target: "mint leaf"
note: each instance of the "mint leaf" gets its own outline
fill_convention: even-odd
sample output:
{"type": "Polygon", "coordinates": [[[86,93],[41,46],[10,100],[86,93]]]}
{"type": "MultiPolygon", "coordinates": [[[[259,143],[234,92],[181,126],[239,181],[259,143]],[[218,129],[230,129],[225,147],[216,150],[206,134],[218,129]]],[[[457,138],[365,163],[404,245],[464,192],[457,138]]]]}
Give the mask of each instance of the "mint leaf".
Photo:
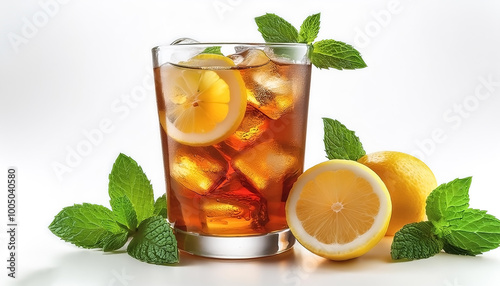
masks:
{"type": "Polygon", "coordinates": [[[134,231],[137,227],[138,223],[137,221],[137,217],[136,213],[132,204],[127,196],[123,196],[121,197],[117,197],[110,200],[110,204],[112,208],[114,216],[116,221],[121,224],[129,230],[134,231]]]}
{"type": "Polygon", "coordinates": [[[150,182],[142,170],[142,168],[131,158],[121,153],[116,160],[109,176],[109,181],[108,190],[111,200],[114,200],[124,196],[128,198],[132,204],[137,216],[137,222],[139,223],[145,219],[152,216],[154,209],[154,199],[153,190],[150,182]]]}
{"type": "Polygon", "coordinates": [[[316,38],[319,32],[320,26],[320,13],[309,16],[305,19],[300,28],[298,36],[298,42],[301,43],[311,44],[316,38]]]}
{"type": "Polygon", "coordinates": [[[123,232],[115,234],[114,234],[108,237],[103,241],[103,245],[102,248],[105,252],[117,250],[118,249],[125,245],[125,244],[128,240],[129,233],[127,232],[123,232]]]}
{"type": "Polygon", "coordinates": [[[221,46],[214,46],[212,47],[208,47],[203,50],[202,53],[211,54],[223,55],[223,53],[221,51],[221,46]]]}
{"type": "Polygon", "coordinates": [[[316,67],[325,69],[334,68],[339,70],[348,69],[355,69],[367,67],[359,52],[350,45],[345,43],[333,40],[322,40],[313,44],[313,50],[310,56],[311,61],[316,67]]]}
{"type": "Polygon", "coordinates": [[[391,256],[393,260],[405,259],[410,260],[428,258],[440,252],[443,247],[443,242],[434,235],[432,231],[433,226],[430,222],[426,221],[425,222],[411,223],[406,225],[395,234],[391,247],[391,256]]]}
{"type": "Polygon", "coordinates": [[[476,209],[468,209],[463,211],[461,219],[456,219],[449,222],[449,225],[445,231],[447,234],[444,238],[449,245],[465,250],[472,255],[476,255],[496,248],[500,246],[500,220],[484,211],[476,209]]]}
{"type": "Polygon", "coordinates": [[[154,216],[145,220],[140,224],[137,232],[127,247],[127,251],[129,255],[137,259],[148,263],[157,264],[170,264],[179,262],[177,243],[174,234],[167,221],[162,216],[154,216]]]}
{"type": "Polygon", "coordinates": [[[99,205],[84,203],[63,208],[63,210],[56,215],[49,227],[52,233],[64,240],[80,247],[87,248],[102,248],[110,237],[119,234],[127,233],[127,231],[119,226],[115,221],[113,213],[106,207],[99,205]]]}
{"type": "Polygon", "coordinates": [[[163,218],[167,218],[167,209],[166,194],[164,194],[158,198],[155,202],[154,207],[154,216],[162,216],[163,218]]]}
{"type": "Polygon", "coordinates": [[[265,15],[255,18],[255,21],[258,27],[258,31],[262,34],[262,36],[266,42],[275,43],[298,43],[298,32],[296,28],[288,22],[282,18],[274,14],[270,13],[266,13],[265,15]]]}
{"type": "Polygon", "coordinates": [[[448,183],[442,184],[430,193],[426,201],[426,213],[430,221],[437,222],[444,220],[448,221],[462,217],[462,212],[469,208],[469,194],[468,194],[471,183],[472,177],[468,177],[463,179],[456,179],[448,183]]]}
{"type": "Polygon", "coordinates": [[[324,128],[324,139],[325,149],[328,159],[338,159],[357,160],[366,154],[366,153],[359,139],[354,132],[348,129],[341,123],[339,121],[328,118],[323,118],[324,128]]]}

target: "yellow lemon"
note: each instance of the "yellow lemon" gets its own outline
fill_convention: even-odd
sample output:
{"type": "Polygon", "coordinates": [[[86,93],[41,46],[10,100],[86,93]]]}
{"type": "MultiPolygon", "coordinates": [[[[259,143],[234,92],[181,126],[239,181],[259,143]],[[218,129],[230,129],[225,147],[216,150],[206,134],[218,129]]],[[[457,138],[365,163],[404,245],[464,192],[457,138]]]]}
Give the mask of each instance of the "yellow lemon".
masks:
{"type": "Polygon", "coordinates": [[[425,219],[425,210],[426,200],[429,193],[437,187],[437,182],[433,173],[427,165],[417,158],[405,153],[393,151],[382,151],[366,155],[359,159],[358,162],[362,163],[377,173],[385,184],[390,193],[392,204],[392,217],[388,228],[387,235],[393,235],[406,224],[421,221],[425,219]]]}
{"type": "Polygon", "coordinates": [[[161,125],[170,137],[181,143],[192,146],[208,146],[222,141],[235,132],[244,117],[247,101],[246,88],[239,71],[230,68],[234,66],[233,61],[225,56],[212,54],[200,54],[179,65],[165,65],[161,67],[162,91],[165,101],[166,111],[159,111],[161,125]]]}
{"type": "Polygon", "coordinates": [[[369,168],[355,161],[343,160],[330,160],[314,166],[304,172],[297,180],[290,192],[286,205],[286,215],[289,226],[296,239],[307,249],[316,254],[332,260],[344,260],[358,257],[366,253],[378,243],[385,235],[391,215],[391,203],[388,191],[381,179],[369,168]]]}

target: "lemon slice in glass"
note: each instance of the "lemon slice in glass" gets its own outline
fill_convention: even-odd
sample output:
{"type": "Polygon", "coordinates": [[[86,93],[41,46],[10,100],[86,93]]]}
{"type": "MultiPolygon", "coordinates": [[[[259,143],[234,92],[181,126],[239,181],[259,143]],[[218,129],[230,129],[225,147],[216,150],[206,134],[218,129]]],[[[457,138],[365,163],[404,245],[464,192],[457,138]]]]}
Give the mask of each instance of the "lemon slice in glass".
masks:
{"type": "Polygon", "coordinates": [[[193,146],[208,146],[222,141],[235,132],[244,117],[247,102],[245,85],[239,72],[230,68],[234,66],[233,61],[225,56],[213,54],[200,54],[185,62],[182,62],[179,66],[167,65],[161,67],[162,89],[166,107],[166,112],[160,112],[160,122],[167,134],[175,140],[183,144],[193,146]]]}

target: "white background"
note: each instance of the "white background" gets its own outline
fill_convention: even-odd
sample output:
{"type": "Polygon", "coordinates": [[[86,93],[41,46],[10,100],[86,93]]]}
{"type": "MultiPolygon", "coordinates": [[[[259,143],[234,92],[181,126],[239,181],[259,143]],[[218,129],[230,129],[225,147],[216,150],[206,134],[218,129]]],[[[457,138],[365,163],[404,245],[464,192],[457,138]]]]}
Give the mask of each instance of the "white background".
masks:
{"type": "Polygon", "coordinates": [[[252,18],[268,12],[276,13],[297,26],[310,14],[321,12],[321,29],[318,39],[331,38],[354,45],[368,64],[368,68],[354,71],[313,70],[306,156],[306,168],[324,160],[322,117],[337,118],[360,137],[367,152],[394,150],[415,154],[430,166],[441,184],[459,177],[474,176],[470,193],[472,207],[488,210],[493,215],[500,217],[499,192],[500,131],[500,3],[496,1],[401,1],[396,0],[336,1],[205,0],[181,1],[149,0],[142,1],[0,0],[0,181],[4,184],[0,198],[0,229],[7,229],[6,179],[8,167],[16,166],[18,175],[18,261],[16,279],[7,278],[6,262],[8,237],[6,231],[0,232],[0,275],[8,285],[287,285],[315,285],[322,283],[345,285],[467,285],[499,285],[500,249],[494,250],[478,257],[463,257],[441,254],[429,259],[404,263],[390,262],[390,239],[386,238],[364,257],[342,263],[327,261],[308,252],[298,245],[291,252],[275,257],[246,261],[213,260],[182,255],[182,262],[174,267],[151,265],[134,260],[125,253],[104,254],[100,251],[80,249],[58,239],[46,227],[63,207],[84,201],[108,206],[107,183],[112,164],[121,151],[139,162],[152,182],[156,198],[165,191],[154,91],[152,87],[151,47],[169,43],[178,37],[189,37],[204,41],[263,41],[252,18]]]}

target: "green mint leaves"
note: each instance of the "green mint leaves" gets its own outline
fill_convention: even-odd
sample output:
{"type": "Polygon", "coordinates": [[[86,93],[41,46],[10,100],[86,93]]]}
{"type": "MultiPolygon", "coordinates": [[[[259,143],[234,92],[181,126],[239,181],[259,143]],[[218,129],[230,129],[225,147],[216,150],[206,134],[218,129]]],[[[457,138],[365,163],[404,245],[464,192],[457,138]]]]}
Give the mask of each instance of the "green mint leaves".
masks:
{"type": "Polygon", "coordinates": [[[356,161],[367,153],[364,150],[359,138],[355,134],[354,132],[346,128],[347,127],[338,121],[328,118],[323,118],[324,128],[324,144],[328,159],[343,159],[356,161]]]}
{"type": "Polygon", "coordinates": [[[56,215],[48,229],[58,237],[77,246],[85,248],[99,248],[105,251],[114,251],[124,246],[131,236],[132,238],[127,248],[129,255],[142,261],[155,264],[171,264],[179,262],[177,244],[172,230],[166,219],[166,195],[161,196],[155,202],[152,186],[139,165],[131,158],[121,153],[116,160],[109,176],[108,192],[110,197],[111,210],[100,205],[85,203],[66,207],[56,215]]]}
{"type": "Polygon", "coordinates": [[[456,179],[451,182],[438,186],[428,197],[426,203],[426,211],[429,221],[408,224],[395,234],[391,247],[391,255],[394,260],[402,259],[411,260],[431,257],[443,250],[448,253],[453,254],[474,256],[496,248],[500,246],[500,220],[489,214],[485,211],[469,208],[469,189],[471,182],[471,177],[461,179],[456,179]]]}
{"type": "Polygon", "coordinates": [[[309,56],[312,64],[321,69],[325,69],[334,68],[339,70],[348,69],[359,69],[367,66],[358,51],[348,44],[330,39],[314,42],[318,35],[320,27],[320,13],[312,15],[306,18],[298,30],[291,24],[282,18],[274,14],[269,13],[255,18],[258,29],[265,41],[269,43],[302,43],[310,45],[312,51],[309,56]]]}

